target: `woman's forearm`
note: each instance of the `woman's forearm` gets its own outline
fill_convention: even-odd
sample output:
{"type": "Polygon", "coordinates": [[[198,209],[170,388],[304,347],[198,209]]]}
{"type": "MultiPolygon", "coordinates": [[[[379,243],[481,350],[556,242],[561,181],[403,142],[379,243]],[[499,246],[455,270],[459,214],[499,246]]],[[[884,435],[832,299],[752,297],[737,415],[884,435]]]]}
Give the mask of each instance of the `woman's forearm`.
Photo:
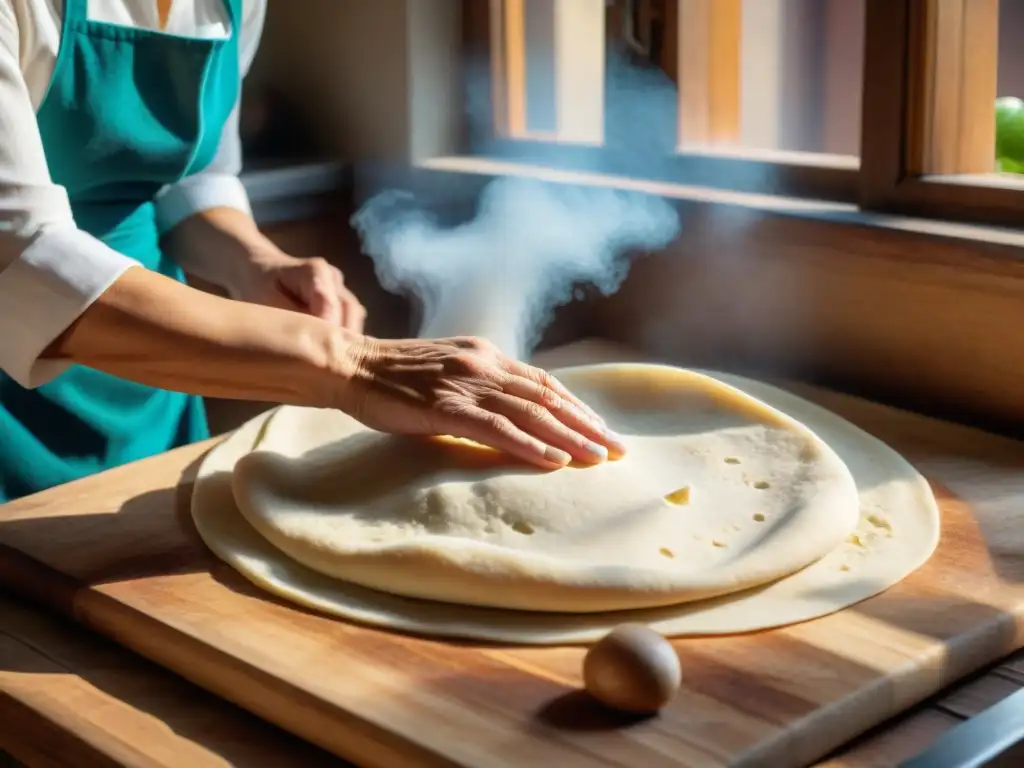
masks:
{"type": "Polygon", "coordinates": [[[179,223],[166,237],[164,246],[173,259],[189,274],[225,289],[234,299],[240,296],[255,276],[261,258],[279,254],[277,246],[260,232],[255,221],[245,213],[231,208],[215,208],[200,212],[179,223]]]}
{"type": "Polygon", "coordinates": [[[341,409],[371,428],[393,433],[464,437],[507,452],[543,469],[557,469],[573,459],[593,464],[625,449],[576,398],[546,373],[505,357],[491,344],[473,339],[379,341],[351,334],[314,316],[226,299],[207,294],[140,267],[129,268],[43,355],[51,359],[64,359],[157,388],[207,396],[341,409]]]}
{"type": "Polygon", "coordinates": [[[311,316],[238,302],[207,294],[141,268],[132,268],[122,275],[43,355],[51,359],[64,359],[150,386],[205,396],[320,406],[334,405],[357,362],[359,338],[311,316]]]}

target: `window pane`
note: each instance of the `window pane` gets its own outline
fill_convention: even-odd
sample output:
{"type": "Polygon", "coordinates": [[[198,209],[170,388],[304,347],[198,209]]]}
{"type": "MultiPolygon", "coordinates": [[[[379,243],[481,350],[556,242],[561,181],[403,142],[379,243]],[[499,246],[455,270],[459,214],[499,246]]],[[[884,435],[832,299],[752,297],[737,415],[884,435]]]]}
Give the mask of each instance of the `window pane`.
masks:
{"type": "MultiPolygon", "coordinates": [[[[666,35],[679,37],[676,58],[665,63],[678,69],[674,76],[682,91],[680,138],[681,146],[707,144],[757,150],[774,150],[852,155],[859,153],[865,9],[861,0],[670,0],[664,3],[670,16],[674,5],[679,17],[669,19],[666,35]],[[714,103],[731,100],[732,106],[714,103]],[[709,111],[714,125],[707,125],[709,111]]],[[[671,40],[666,48],[670,55],[674,46],[671,40]]]]}
{"type": "Polygon", "coordinates": [[[740,143],[745,146],[797,151],[855,155],[859,153],[864,34],[864,0],[744,0],[742,30],[741,124],[742,130],[740,143]]]}
{"type": "Polygon", "coordinates": [[[771,150],[856,155],[859,148],[864,31],[864,0],[492,0],[492,64],[500,73],[495,114],[504,116],[498,132],[509,138],[603,145],[609,148],[643,147],[645,152],[705,149],[771,150]]]}

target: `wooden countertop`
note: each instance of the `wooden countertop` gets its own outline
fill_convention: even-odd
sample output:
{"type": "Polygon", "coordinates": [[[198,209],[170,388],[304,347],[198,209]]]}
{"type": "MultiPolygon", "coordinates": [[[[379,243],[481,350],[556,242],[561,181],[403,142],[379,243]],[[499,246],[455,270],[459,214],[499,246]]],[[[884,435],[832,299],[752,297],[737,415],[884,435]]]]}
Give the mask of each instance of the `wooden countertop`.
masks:
{"type": "Polygon", "coordinates": [[[88,768],[112,766],[150,767],[187,765],[191,768],[220,768],[226,766],[274,766],[299,768],[344,765],[341,761],[82,628],[6,596],[0,596],[0,749],[27,766],[88,768]]]}
{"type": "MultiPolygon", "coordinates": [[[[187,765],[191,768],[345,766],[342,762],[91,632],[6,596],[0,596],[0,741],[0,750],[8,752],[15,766],[95,768],[113,766],[131,768],[187,765]]],[[[817,768],[871,768],[894,765],[925,750],[944,733],[1024,687],[1024,654],[1017,654],[996,667],[954,687],[919,708],[876,729],[818,764],[817,768]]],[[[0,766],[8,768],[1,753],[0,766]]]]}
{"type": "MultiPolygon", "coordinates": [[[[232,706],[104,640],[9,600],[2,600],[0,608],[0,718],[16,727],[0,729],[0,747],[31,765],[294,765],[334,764],[338,762],[232,706]]],[[[1009,525],[1017,495],[1016,459],[1023,453],[1020,444],[903,414],[897,418],[932,470],[965,487],[982,468],[1007,470],[998,474],[1000,494],[987,500],[985,512],[991,552],[1005,567],[1001,574],[1015,583],[1020,564],[1009,525]],[[960,463],[956,473],[947,466],[947,459],[960,463]]],[[[851,744],[820,764],[830,766],[892,765],[921,751],[962,720],[1018,689],[1024,680],[1024,660],[1014,657],[990,673],[946,692],[851,744]]],[[[4,538],[29,552],[42,545],[40,560],[47,557],[46,542],[15,535],[4,538]]],[[[83,485],[82,493],[62,496],[64,510],[74,497],[86,507],[96,502],[83,485]]],[[[1000,631],[1002,653],[1021,644],[1000,631]]],[[[125,542],[140,541],[141,529],[124,529],[125,542]]],[[[20,504],[21,516],[37,514],[36,503],[20,504]]],[[[99,549],[119,550],[117,541],[108,540],[99,549]]],[[[44,601],[61,597],[33,588],[44,601]]],[[[960,665],[958,676],[977,668],[960,665]]],[[[131,485],[130,474],[121,473],[122,482],[131,485]]],[[[877,426],[896,416],[883,415],[877,426]]],[[[96,585],[98,591],[113,587],[96,585]]]]}

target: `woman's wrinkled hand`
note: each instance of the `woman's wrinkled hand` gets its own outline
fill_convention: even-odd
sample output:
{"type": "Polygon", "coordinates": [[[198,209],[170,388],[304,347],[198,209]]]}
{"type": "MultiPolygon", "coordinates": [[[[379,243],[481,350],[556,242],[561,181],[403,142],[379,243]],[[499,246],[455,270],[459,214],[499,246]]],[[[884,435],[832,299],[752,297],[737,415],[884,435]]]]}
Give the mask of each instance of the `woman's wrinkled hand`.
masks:
{"type": "Polygon", "coordinates": [[[347,288],[341,271],[322,258],[298,258],[283,253],[273,248],[267,248],[251,259],[246,279],[235,298],[252,303],[310,314],[354,334],[362,334],[367,311],[354,294],[347,288]]]}
{"type": "Polygon", "coordinates": [[[562,467],[574,460],[591,464],[624,454],[621,439],[608,430],[601,418],[545,371],[505,356],[493,344],[477,338],[459,337],[439,340],[386,340],[366,339],[356,344],[350,386],[337,405],[370,428],[389,433],[424,435],[446,435],[465,438],[508,453],[539,468],[552,469],[562,467]]]}

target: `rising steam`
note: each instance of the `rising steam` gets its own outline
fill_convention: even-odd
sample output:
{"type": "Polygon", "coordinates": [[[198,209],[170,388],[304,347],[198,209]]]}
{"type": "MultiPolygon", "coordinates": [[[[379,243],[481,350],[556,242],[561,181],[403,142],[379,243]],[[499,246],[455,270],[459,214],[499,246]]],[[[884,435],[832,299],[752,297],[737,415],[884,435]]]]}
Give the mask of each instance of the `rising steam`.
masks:
{"type": "Polygon", "coordinates": [[[616,291],[627,274],[629,252],[663,249],[677,236],[681,224],[672,205],[657,197],[602,188],[568,186],[510,177],[491,181],[481,196],[477,216],[470,222],[445,229],[409,195],[390,191],[373,198],[352,218],[384,288],[395,293],[411,293],[422,303],[421,337],[475,335],[489,339],[509,355],[526,358],[538,342],[556,307],[572,299],[575,287],[590,283],[607,295],[616,291]]]}
{"type": "MultiPolygon", "coordinates": [[[[524,359],[534,349],[557,307],[571,300],[575,289],[590,283],[607,295],[616,292],[628,272],[630,253],[661,250],[679,235],[680,223],[674,208],[663,198],[605,188],[549,184],[526,178],[508,177],[493,181],[484,189],[473,221],[453,227],[444,227],[408,194],[387,191],[370,200],[352,219],[385,290],[413,295],[422,305],[421,337],[476,335],[490,339],[508,354],[524,359]]],[[[665,157],[675,152],[677,93],[674,83],[657,67],[636,67],[613,45],[606,51],[604,147],[581,160],[571,146],[530,142],[495,142],[490,127],[490,67],[471,63],[466,67],[466,109],[473,142],[486,156],[655,179],[665,157]]]]}

